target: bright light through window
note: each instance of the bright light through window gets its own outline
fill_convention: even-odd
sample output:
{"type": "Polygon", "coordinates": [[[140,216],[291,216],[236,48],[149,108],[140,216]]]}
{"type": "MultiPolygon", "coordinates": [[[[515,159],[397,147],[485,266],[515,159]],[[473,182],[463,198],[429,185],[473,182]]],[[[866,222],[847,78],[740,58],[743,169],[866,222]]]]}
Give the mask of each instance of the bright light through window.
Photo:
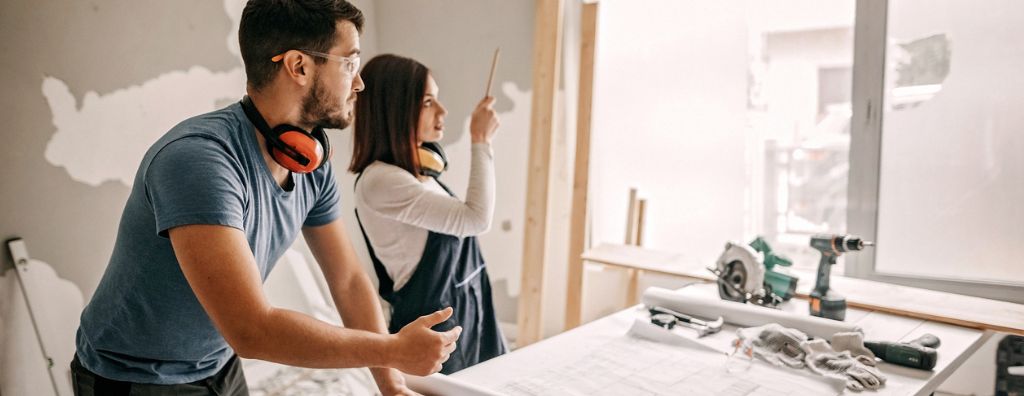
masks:
{"type": "Polygon", "coordinates": [[[1020,257],[1021,237],[1024,233],[1024,119],[1024,49],[1019,43],[1024,34],[1024,2],[1013,0],[970,1],[960,0],[889,0],[885,110],[882,127],[876,272],[920,277],[1024,284],[1024,261],[1020,257]]]}
{"type": "Polygon", "coordinates": [[[635,186],[648,201],[644,247],[680,252],[706,263],[713,263],[728,240],[748,242],[756,235],[765,235],[774,248],[794,259],[798,267],[816,268],[819,255],[807,246],[810,233],[845,231],[853,43],[854,1],[789,0],[724,2],[664,0],[602,0],[598,30],[592,148],[592,163],[591,190],[594,241],[620,243],[624,238],[628,190],[635,186]]]}

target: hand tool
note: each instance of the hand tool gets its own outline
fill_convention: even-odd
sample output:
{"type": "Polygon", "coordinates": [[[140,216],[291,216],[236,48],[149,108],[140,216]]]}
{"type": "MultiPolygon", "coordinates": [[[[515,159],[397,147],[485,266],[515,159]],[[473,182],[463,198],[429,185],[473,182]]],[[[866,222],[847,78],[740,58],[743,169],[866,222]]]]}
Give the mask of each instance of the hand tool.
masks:
{"type": "MultiPolygon", "coordinates": [[[[648,308],[653,320],[653,316],[659,316],[659,318],[666,318],[659,315],[668,314],[675,318],[678,323],[697,331],[698,337],[702,337],[719,332],[724,324],[724,320],[720,317],[715,320],[710,322],[663,307],[654,306],[648,308]]],[[[662,326],[669,328],[669,326],[662,326]]]]}
{"type": "Polygon", "coordinates": [[[495,51],[492,60],[492,64],[490,70],[485,92],[485,97],[491,96],[491,90],[492,84],[496,69],[500,53],[500,47],[495,49],[495,51]]]}

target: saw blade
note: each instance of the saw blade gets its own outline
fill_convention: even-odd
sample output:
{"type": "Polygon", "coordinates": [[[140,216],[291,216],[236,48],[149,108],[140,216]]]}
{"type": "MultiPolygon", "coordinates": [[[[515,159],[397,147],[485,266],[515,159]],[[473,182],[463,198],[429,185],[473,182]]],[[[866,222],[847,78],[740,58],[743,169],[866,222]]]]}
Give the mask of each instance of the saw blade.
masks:
{"type": "Polygon", "coordinates": [[[721,298],[733,301],[746,302],[746,296],[743,291],[748,275],[746,268],[741,261],[737,260],[728,263],[725,269],[719,278],[718,283],[720,295],[721,298]]]}

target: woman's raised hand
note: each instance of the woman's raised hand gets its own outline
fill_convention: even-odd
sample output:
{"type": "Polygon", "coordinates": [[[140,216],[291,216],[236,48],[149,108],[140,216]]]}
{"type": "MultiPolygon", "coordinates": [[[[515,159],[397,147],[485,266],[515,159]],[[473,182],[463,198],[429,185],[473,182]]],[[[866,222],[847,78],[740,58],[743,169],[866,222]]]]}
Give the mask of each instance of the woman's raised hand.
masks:
{"type": "Polygon", "coordinates": [[[497,114],[493,107],[496,99],[492,96],[487,96],[480,101],[472,113],[470,128],[471,139],[472,143],[490,143],[500,124],[497,114]]]}

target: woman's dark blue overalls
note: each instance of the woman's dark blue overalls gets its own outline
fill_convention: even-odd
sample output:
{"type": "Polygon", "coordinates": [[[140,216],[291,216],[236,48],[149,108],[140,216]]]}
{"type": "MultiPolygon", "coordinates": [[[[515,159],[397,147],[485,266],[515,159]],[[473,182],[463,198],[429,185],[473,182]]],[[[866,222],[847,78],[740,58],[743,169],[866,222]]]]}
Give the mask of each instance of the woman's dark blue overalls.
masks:
{"type": "MultiPolygon", "coordinates": [[[[449,374],[508,352],[493,307],[490,283],[476,236],[462,238],[430,231],[420,260],[409,281],[398,292],[393,289],[394,283],[376,255],[356,210],[356,215],[379,282],[379,294],[393,306],[389,331],[395,333],[418,318],[449,306],[453,307],[453,314],[448,320],[433,327],[434,331],[447,331],[458,325],[463,327],[456,349],[442,366],[442,373],[449,374]]],[[[435,177],[435,181],[452,196],[456,196],[447,186],[435,177]]]]}

